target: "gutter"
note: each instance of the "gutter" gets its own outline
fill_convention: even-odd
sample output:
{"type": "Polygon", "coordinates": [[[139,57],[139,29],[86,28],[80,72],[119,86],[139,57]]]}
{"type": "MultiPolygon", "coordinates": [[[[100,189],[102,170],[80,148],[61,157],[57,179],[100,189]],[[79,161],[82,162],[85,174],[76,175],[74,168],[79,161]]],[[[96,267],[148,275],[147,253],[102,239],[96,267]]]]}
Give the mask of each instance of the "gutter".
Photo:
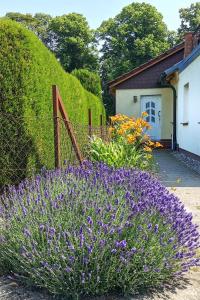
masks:
{"type": "Polygon", "coordinates": [[[167,76],[165,72],[163,74],[162,72],[160,79],[160,83],[163,88],[171,88],[173,92],[173,132],[172,147],[173,151],[176,151],[177,149],[177,125],[176,127],[177,121],[177,95],[176,88],[171,84],[167,82],[166,78],[167,76]]]}

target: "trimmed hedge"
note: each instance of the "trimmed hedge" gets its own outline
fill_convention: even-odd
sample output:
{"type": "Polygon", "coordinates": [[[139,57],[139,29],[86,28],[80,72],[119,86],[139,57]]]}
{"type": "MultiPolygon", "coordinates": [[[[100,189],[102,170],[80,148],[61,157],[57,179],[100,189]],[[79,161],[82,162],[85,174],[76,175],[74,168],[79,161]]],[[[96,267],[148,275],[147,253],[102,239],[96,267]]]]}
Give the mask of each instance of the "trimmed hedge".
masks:
{"type": "Polygon", "coordinates": [[[72,122],[83,125],[88,123],[88,108],[92,109],[93,125],[99,125],[99,115],[103,114],[105,120],[105,111],[101,100],[84,89],[78,79],[71,75],[66,73],[54,56],[33,33],[26,29],[21,25],[11,20],[1,19],[0,24],[0,116],[0,163],[1,167],[0,178],[0,186],[6,184],[18,181],[44,166],[49,169],[54,167],[53,129],[52,114],[52,84],[56,84],[59,88],[63,101],[72,122]]]}
{"type": "Polygon", "coordinates": [[[100,76],[96,73],[90,71],[86,69],[75,69],[71,74],[77,77],[78,78],[85,89],[90,92],[97,96],[97,97],[102,98],[102,94],[101,81],[100,76]]]}

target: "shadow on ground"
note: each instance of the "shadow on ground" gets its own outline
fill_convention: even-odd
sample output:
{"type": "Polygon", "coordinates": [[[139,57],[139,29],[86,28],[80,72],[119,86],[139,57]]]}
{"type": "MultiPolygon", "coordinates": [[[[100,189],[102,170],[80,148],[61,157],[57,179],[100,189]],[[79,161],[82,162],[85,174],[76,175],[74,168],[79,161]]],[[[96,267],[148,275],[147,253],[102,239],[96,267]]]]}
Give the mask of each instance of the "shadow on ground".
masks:
{"type": "Polygon", "coordinates": [[[159,173],[159,177],[162,183],[167,187],[200,187],[200,175],[195,171],[194,171],[187,166],[183,163],[175,158],[170,150],[158,150],[154,152],[154,156],[156,161],[159,166],[160,171],[159,173]]]}

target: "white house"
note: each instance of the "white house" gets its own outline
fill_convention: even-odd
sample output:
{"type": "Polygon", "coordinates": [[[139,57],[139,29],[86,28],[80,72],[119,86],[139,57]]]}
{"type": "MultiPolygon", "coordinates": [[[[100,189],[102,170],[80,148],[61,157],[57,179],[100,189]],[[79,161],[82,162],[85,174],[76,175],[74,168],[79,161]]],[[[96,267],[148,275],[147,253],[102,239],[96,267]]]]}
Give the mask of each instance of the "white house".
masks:
{"type": "Polygon", "coordinates": [[[149,133],[154,140],[159,140],[167,147],[171,147],[175,150],[177,149],[195,157],[200,159],[200,28],[194,33],[186,33],[184,42],[178,45],[150,61],[123,75],[112,81],[109,85],[111,93],[115,96],[115,107],[116,113],[120,113],[137,117],[145,110],[148,114],[147,120],[151,125],[153,129],[149,133]]]}
{"type": "Polygon", "coordinates": [[[200,156],[200,44],[194,48],[190,55],[189,55],[183,60],[179,63],[171,68],[165,71],[166,81],[171,82],[176,87],[177,95],[177,124],[176,128],[177,136],[177,147],[181,150],[200,156]]]}

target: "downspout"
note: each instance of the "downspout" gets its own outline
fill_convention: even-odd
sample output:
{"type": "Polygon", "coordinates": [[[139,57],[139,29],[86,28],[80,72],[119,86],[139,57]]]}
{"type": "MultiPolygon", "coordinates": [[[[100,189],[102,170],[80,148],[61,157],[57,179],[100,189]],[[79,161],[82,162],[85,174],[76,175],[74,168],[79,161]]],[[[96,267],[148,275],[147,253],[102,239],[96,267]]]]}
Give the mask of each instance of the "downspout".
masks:
{"type": "Polygon", "coordinates": [[[164,73],[162,73],[160,79],[160,83],[163,88],[171,88],[173,92],[173,142],[172,147],[173,151],[176,151],[177,149],[177,130],[176,126],[177,122],[177,95],[176,88],[171,84],[167,82],[166,77],[167,75],[164,73]]]}

